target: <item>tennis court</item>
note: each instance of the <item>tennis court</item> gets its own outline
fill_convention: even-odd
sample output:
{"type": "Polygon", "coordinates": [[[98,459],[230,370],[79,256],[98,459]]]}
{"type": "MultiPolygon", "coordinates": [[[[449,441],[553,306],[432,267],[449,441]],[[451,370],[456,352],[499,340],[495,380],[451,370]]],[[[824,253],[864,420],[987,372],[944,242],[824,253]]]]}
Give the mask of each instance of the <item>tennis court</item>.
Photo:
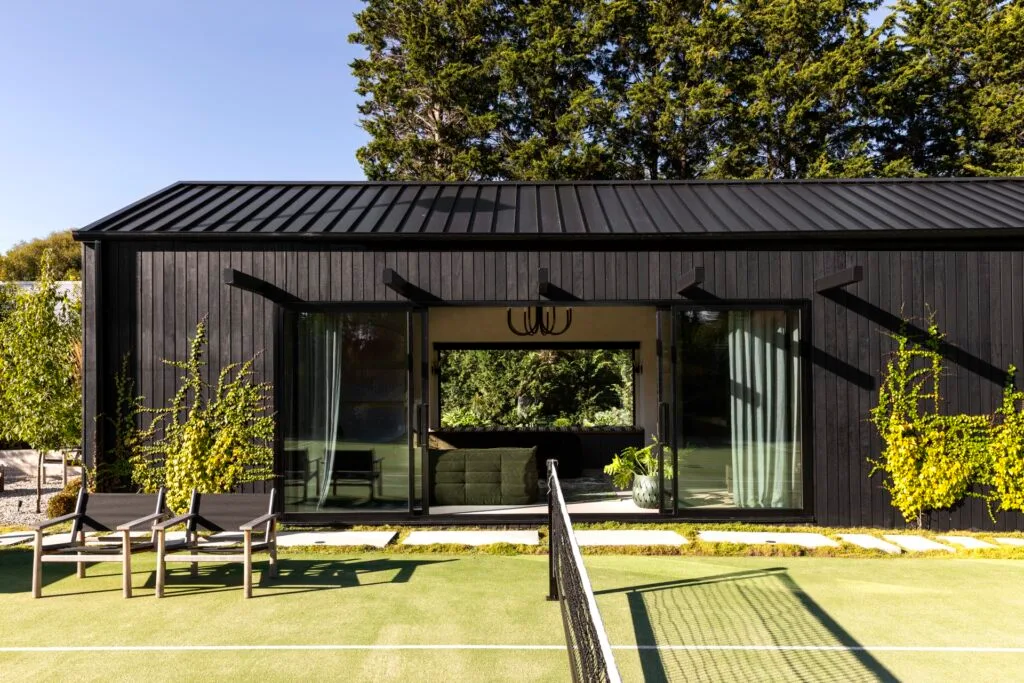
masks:
{"type": "MultiPolygon", "coordinates": [[[[27,550],[3,550],[0,555],[0,676],[4,680],[237,680],[258,678],[262,681],[314,679],[446,681],[569,680],[568,660],[558,603],[544,600],[548,589],[546,556],[518,556],[355,553],[282,555],[280,580],[257,584],[254,600],[242,600],[239,567],[202,566],[198,579],[179,568],[170,575],[167,599],[153,599],[152,555],[141,555],[135,565],[136,599],[121,599],[119,567],[99,564],[81,581],[71,565],[47,565],[45,598],[33,601],[28,592],[32,557],[27,550]]],[[[1019,680],[1024,667],[1022,565],[1002,560],[647,557],[602,555],[585,558],[622,680],[938,680],[966,676],[973,680],[1019,680]],[[1004,652],[977,648],[1017,648],[1004,652]],[[970,648],[962,651],[926,648],[970,648]]]]}

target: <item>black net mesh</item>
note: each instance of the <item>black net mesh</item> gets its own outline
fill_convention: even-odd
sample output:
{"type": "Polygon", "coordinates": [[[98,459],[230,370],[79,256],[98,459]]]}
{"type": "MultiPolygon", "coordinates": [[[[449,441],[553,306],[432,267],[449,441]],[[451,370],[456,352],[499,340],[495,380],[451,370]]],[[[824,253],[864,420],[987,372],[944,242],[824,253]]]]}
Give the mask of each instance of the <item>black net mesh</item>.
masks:
{"type": "Polygon", "coordinates": [[[568,649],[573,680],[579,682],[611,682],[620,680],[597,610],[590,581],[582,564],[555,468],[550,462],[548,467],[550,568],[551,592],[550,598],[559,600],[568,649]]]}

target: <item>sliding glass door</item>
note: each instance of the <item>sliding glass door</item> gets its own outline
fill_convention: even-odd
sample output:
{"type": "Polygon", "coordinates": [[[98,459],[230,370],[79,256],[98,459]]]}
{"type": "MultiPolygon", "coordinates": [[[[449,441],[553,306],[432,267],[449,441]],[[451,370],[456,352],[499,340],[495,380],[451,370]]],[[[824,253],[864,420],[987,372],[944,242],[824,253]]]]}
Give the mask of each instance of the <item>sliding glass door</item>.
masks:
{"type": "Polygon", "coordinates": [[[280,414],[284,436],[282,458],[285,512],[294,513],[409,511],[414,474],[411,470],[411,382],[410,341],[413,313],[403,310],[387,311],[287,312],[283,328],[280,414]]]}
{"type": "Polygon", "coordinates": [[[678,508],[803,509],[804,503],[803,415],[806,401],[801,338],[801,309],[794,308],[743,309],[720,307],[677,310],[675,314],[675,438],[678,460],[678,508]]]}

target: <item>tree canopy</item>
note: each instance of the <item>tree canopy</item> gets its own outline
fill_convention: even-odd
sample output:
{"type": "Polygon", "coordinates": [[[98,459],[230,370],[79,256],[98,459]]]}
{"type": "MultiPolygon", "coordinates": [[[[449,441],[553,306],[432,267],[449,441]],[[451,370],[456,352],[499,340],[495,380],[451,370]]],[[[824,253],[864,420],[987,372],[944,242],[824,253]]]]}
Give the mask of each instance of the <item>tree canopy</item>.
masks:
{"type": "Polygon", "coordinates": [[[48,252],[53,279],[61,280],[81,280],[81,246],[75,243],[69,231],[57,231],[45,237],[18,243],[0,257],[0,281],[35,281],[41,278],[43,271],[43,256],[48,252]]]}
{"type": "Polygon", "coordinates": [[[367,48],[366,56],[351,63],[362,101],[362,124],[372,138],[357,154],[368,178],[417,180],[663,178],[775,178],[908,175],[1024,174],[1024,0],[897,0],[879,26],[869,24],[868,15],[883,4],[875,0],[366,0],[350,40],[367,48]]]}
{"type": "Polygon", "coordinates": [[[36,287],[5,295],[4,315],[0,318],[0,439],[26,443],[34,450],[54,450],[77,445],[81,437],[81,321],[79,299],[59,292],[52,277],[48,256],[42,258],[42,275],[36,287]]]}

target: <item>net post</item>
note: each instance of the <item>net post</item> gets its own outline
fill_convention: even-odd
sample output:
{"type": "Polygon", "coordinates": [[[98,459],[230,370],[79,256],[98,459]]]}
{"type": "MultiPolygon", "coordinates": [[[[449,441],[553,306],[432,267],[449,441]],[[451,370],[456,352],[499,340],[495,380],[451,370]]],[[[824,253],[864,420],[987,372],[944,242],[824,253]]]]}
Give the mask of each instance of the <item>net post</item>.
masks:
{"type": "Polygon", "coordinates": [[[547,469],[547,495],[549,558],[548,567],[549,589],[547,600],[552,601],[559,600],[557,580],[557,554],[555,544],[555,534],[554,511],[555,495],[553,487],[552,474],[557,469],[557,460],[551,459],[546,461],[547,469]]]}

